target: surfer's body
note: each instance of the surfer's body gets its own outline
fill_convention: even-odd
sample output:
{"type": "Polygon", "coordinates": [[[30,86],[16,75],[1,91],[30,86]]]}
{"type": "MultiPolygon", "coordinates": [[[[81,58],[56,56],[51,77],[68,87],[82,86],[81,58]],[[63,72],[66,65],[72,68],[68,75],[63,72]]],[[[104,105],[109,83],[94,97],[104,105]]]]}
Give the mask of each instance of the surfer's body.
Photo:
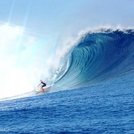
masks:
{"type": "Polygon", "coordinates": [[[37,88],[36,93],[39,94],[37,93],[41,94],[39,93],[45,93],[49,91],[51,87],[52,86],[47,86],[47,85],[44,81],[40,80],[40,83],[37,88]]]}
{"type": "Polygon", "coordinates": [[[40,83],[41,81],[41,91],[44,92],[45,92],[46,83],[41,80],[40,83]]]}

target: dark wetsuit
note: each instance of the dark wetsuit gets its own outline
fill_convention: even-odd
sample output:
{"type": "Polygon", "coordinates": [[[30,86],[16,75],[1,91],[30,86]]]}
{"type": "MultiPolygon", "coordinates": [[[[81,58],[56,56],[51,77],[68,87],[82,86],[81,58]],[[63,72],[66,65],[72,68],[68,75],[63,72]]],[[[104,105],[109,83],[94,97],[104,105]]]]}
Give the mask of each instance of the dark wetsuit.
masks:
{"type": "Polygon", "coordinates": [[[46,83],[45,83],[42,81],[41,80],[42,88],[46,86],[46,83]]]}

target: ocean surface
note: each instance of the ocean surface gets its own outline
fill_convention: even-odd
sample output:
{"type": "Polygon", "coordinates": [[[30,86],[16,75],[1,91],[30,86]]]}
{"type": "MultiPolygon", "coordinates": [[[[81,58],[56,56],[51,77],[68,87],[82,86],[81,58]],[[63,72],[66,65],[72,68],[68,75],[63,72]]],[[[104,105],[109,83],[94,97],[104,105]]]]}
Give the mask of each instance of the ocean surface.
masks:
{"type": "Polygon", "coordinates": [[[101,30],[92,32],[90,31],[82,35],[78,42],[73,45],[72,49],[66,54],[62,64],[56,73],[58,74],[55,79],[54,84],[51,90],[56,91],[40,95],[26,97],[12,100],[0,101],[0,134],[69,134],[80,134],[134,134],[134,32],[132,29],[122,30],[103,29],[101,30]]]}

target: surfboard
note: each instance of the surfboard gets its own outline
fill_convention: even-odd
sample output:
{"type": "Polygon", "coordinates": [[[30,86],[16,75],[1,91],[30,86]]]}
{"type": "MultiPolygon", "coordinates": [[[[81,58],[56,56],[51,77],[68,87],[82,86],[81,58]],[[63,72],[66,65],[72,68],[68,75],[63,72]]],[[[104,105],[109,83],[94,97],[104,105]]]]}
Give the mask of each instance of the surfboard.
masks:
{"type": "Polygon", "coordinates": [[[43,89],[42,91],[41,87],[37,87],[35,90],[36,94],[43,94],[49,92],[51,88],[51,86],[47,86],[43,88],[43,89]]]}

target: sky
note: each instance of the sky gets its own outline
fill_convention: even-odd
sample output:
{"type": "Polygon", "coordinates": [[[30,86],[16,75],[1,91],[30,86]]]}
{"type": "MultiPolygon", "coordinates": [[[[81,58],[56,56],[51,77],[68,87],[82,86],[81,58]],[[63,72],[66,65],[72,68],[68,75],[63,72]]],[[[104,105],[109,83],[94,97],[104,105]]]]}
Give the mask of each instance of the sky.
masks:
{"type": "Polygon", "coordinates": [[[52,57],[54,56],[57,46],[63,43],[67,38],[75,36],[81,31],[90,28],[94,28],[102,26],[110,26],[115,27],[119,26],[124,27],[133,27],[134,17],[134,0],[71,0],[0,0],[0,98],[8,97],[21,94],[27,92],[32,91],[36,86],[39,82],[39,80],[44,78],[49,75],[49,68],[53,61],[52,57]]]}
{"type": "Polygon", "coordinates": [[[0,3],[0,15],[1,13],[0,20],[1,22],[5,22],[10,21],[11,24],[19,25],[23,26],[27,28],[27,31],[35,33],[42,34],[48,36],[52,36],[56,37],[62,33],[67,32],[72,33],[72,30],[76,31],[80,30],[84,28],[96,26],[101,25],[116,25],[131,26],[133,25],[134,17],[133,8],[134,10],[134,0],[1,0],[0,3]]]}

